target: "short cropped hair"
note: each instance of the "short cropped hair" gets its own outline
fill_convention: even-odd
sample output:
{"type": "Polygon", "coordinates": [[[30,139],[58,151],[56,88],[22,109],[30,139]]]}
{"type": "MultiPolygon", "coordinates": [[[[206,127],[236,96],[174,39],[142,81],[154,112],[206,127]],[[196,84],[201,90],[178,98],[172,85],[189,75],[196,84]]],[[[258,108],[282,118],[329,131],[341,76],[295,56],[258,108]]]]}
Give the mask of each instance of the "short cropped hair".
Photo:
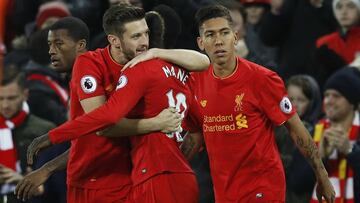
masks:
{"type": "Polygon", "coordinates": [[[124,25],[127,23],[143,19],[145,18],[145,11],[141,8],[126,4],[120,4],[112,6],[105,12],[105,13],[103,17],[103,28],[105,32],[107,35],[112,34],[121,37],[122,35],[125,31],[124,25]]]}
{"type": "Polygon", "coordinates": [[[63,18],[62,18],[56,22],[51,26],[50,26],[49,30],[56,30],[63,29],[67,30],[69,35],[74,41],[78,41],[83,39],[86,40],[87,45],[89,42],[90,34],[88,26],[80,19],[75,17],[65,17],[63,18]]]}
{"type": "Polygon", "coordinates": [[[230,26],[232,26],[233,22],[229,10],[225,7],[221,5],[217,4],[213,5],[209,5],[199,9],[196,14],[195,16],[196,22],[200,31],[202,24],[206,21],[210,19],[217,18],[219,17],[224,18],[228,21],[230,26]]]}
{"type": "Polygon", "coordinates": [[[26,80],[24,72],[22,72],[19,68],[15,67],[4,67],[3,70],[3,77],[0,83],[0,86],[5,86],[15,82],[18,84],[21,89],[25,89],[26,85],[26,80]]]}

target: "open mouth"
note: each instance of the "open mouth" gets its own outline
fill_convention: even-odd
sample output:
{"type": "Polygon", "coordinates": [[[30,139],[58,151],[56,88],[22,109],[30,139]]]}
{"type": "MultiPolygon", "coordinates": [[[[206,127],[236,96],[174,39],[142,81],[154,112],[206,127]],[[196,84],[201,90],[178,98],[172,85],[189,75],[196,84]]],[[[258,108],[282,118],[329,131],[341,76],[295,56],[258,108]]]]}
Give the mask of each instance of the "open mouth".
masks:
{"type": "Polygon", "coordinates": [[[60,64],[60,60],[53,58],[51,58],[51,64],[54,66],[58,66],[60,64]]]}
{"type": "Polygon", "coordinates": [[[136,49],[136,54],[138,55],[143,53],[147,51],[147,48],[142,48],[140,49],[136,49]]]}

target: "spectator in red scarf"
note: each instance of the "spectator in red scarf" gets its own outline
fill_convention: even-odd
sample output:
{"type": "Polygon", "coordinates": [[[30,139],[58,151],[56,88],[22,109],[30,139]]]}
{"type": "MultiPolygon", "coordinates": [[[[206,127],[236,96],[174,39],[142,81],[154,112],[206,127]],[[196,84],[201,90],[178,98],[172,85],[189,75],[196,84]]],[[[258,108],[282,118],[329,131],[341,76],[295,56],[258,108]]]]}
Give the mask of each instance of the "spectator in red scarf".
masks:
{"type": "Polygon", "coordinates": [[[357,110],[357,106],[360,101],[360,73],[355,68],[347,68],[337,72],[329,78],[325,84],[324,101],[324,110],[326,115],[326,119],[321,120],[315,128],[314,139],[320,146],[320,154],[324,160],[326,160],[328,174],[336,192],[336,202],[359,202],[359,187],[358,183],[359,169],[359,162],[353,159],[358,160],[360,155],[359,150],[354,150],[355,142],[359,139],[360,121],[359,113],[357,110]]]}
{"type": "MultiPolygon", "coordinates": [[[[47,121],[41,119],[29,113],[29,108],[25,101],[26,101],[28,95],[28,91],[25,87],[25,76],[16,69],[4,67],[4,77],[0,84],[0,196],[1,200],[7,199],[7,203],[17,203],[22,201],[17,199],[13,193],[15,186],[23,177],[23,175],[32,170],[31,168],[27,167],[26,160],[26,151],[27,147],[30,143],[37,135],[53,128],[55,125],[47,121]]],[[[42,192],[40,188],[38,192],[42,192]]]]}
{"type": "Polygon", "coordinates": [[[352,63],[356,58],[360,51],[360,29],[359,25],[360,15],[360,0],[333,0],[333,9],[336,19],[338,23],[339,27],[338,31],[325,35],[318,39],[316,44],[317,48],[316,54],[318,58],[321,63],[323,69],[324,78],[327,79],[332,73],[341,68],[352,63]]]}

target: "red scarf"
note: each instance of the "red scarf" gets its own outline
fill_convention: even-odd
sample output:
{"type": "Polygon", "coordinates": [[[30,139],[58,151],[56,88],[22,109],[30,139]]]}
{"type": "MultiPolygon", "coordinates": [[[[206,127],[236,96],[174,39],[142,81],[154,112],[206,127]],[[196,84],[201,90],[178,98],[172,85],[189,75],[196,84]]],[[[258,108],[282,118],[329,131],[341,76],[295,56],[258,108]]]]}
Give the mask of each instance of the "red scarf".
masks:
{"type": "Polygon", "coordinates": [[[13,141],[12,130],[17,127],[21,125],[25,120],[26,119],[29,112],[29,108],[27,104],[24,101],[23,105],[22,110],[14,117],[10,119],[6,119],[0,115],[0,164],[1,164],[16,171],[17,171],[17,166],[16,168],[17,160],[18,160],[14,142],[13,141]]]}
{"type": "MultiPolygon", "coordinates": [[[[336,194],[335,203],[354,203],[354,188],[353,171],[347,162],[345,155],[339,154],[337,150],[333,150],[335,151],[329,157],[327,170],[328,172],[329,178],[335,190],[336,194]]],[[[355,143],[357,139],[358,133],[360,129],[359,114],[356,110],[351,130],[348,135],[351,145],[355,143]]],[[[316,125],[315,129],[314,140],[316,144],[319,144],[324,130],[330,127],[330,124],[328,120],[322,120],[316,125]]],[[[314,188],[313,197],[312,195],[311,203],[317,203],[316,193],[314,188]]]]}
{"type": "Polygon", "coordinates": [[[40,81],[52,89],[58,96],[63,105],[66,107],[68,106],[68,101],[69,97],[68,92],[55,81],[53,80],[48,76],[43,75],[39,74],[32,74],[27,77],[27,80],[36,80],[40,81]]]}

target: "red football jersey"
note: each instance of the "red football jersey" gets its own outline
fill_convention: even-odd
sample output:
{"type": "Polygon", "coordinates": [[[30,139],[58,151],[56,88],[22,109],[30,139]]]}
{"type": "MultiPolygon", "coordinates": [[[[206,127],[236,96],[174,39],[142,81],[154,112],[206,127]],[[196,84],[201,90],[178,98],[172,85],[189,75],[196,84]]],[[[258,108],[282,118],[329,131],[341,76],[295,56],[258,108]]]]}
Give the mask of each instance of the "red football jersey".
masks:
{"type": "Polygon", "coordinates": [[[283,168],[276,145],[273,131],[275,125],[280,125],[290,118],[295,112],[287,96],[283,82],[276,73],[238,57],[236,71],[226,78],[220,79],[214,75],[212,66],[205,72],[195,74],[195,82],[194,91],[201,116],[196,117],[201,118],[202,128],[210,162],[210,166],[214,187],[216,202],[223,203],[236,202],[263,202],[275,200],[284,201],[285,193],[285,180],[283,168]]]}
{"type": "MultiPolygon", "coordinates": [[[[57,143],[79,137],[115,123],[129,113],[133,109],[131,113],[131,118],[147,118],[154,117],[164,109],[170,106],[175,107],[186,117],[188,106],[192,101],[192,95],[188,84],[191,79],[190,75],[186,71],[164,61],[156,59],[138,64],[135,68],[127,69],[119,79],[117,86],[117,90],[108,101],[106,104],[90,113],[77,118],[49,132],[51,142],[57,143]]],[[[164,172],[192,173],[190,166],[179,149],[177,142],[182,140],[180,133],[165,134],[160,132],[155,132],[140,136],[135,136],[131,138],[132,147],[131,156],[133,165],[132,176],[133,184],[136,185],[157,174],[164,172]]]]}
{"type": "MultiPolygon", "coordinates": [[[[128,138],[112,139],[97,136],[94,134],[89,134],[78,139],[72,140],[70,151],[70,156],[67,169],[68,183],[69,185],[82,188],[90,188],[94,189],[131,186],[131,181],[130,176],[131,172],[130,145],[128,138]]],[[[109,97],[114,91],[116,87],[118,77],[120,76],[122,66],[118,64],[111,58],[108,47],[103,49],[97,49],[96,51],[88,52],[78,57],[73,68],[72,78],[70,83],[71,93],[70,114],[71,120],[84,114],[80,101],[89,98],[102,95],[109,97]]]]}

